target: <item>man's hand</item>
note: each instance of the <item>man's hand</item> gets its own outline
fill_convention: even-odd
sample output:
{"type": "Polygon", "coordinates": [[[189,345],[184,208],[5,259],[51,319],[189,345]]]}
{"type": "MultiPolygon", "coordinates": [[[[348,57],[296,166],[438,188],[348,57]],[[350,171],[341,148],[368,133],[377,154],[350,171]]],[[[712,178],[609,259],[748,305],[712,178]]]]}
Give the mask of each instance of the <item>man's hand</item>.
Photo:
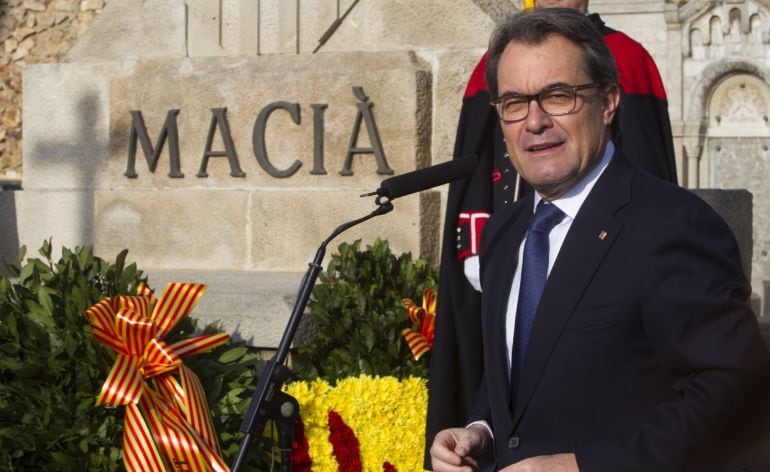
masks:
{"type": "Polygon", "coordinates": [[[551,455],[537,456],[526,459],[511,465],[501,470],[501,472],[579,472],[577,462],[574,454],[570,453],[551,455]]]}
{"type": "Polygon", "coordinates": [[[430,452],[433,470],[437,472],[469,472],[479,470],[489,456],[491,448],[491,439],[488,431],[481,425],[472,425],[467,428],[454,428],[441,431],[435,436],[430,452]]]}

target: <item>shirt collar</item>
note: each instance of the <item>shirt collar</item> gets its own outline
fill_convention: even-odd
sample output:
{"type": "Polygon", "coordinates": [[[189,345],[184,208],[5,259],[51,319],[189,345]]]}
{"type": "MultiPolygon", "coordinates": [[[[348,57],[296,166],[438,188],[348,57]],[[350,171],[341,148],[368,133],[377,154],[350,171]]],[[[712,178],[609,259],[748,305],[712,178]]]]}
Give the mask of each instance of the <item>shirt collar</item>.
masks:
{"type": "MultiPolygon", "coordinates": [[[[572,188],[560,197],[551,202],[566,214],[569,218],[574,219],[583,203],[592,189],[598,179],[612,159],[615,149],[614,145],[612,141],[608,141],[601,161],[572,188]]],[[[542,199],[538,193],[534,191],[534,201],[533,212],[537,205],[542,199]]]]}

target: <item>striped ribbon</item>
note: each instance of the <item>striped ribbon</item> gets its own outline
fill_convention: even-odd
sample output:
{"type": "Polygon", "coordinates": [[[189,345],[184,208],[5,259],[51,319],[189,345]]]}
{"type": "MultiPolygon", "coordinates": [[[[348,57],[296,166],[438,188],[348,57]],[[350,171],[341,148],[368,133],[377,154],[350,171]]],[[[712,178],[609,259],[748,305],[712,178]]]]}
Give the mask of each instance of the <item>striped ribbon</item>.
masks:
{"type": "Polygon", "coordinates": [[[137,296],[120,296],[100,301],[85,312],[93,331],[93,337],[117,352],[117,358],[96,402],[112,407],[126,406],[123,445],[124,463],[128,471],[156,471],[225,472],[230,470],[223,460],[203,389],[197,375],[183,364],[181,357],[205,352],[225,343],[230,336],[223,333],[183,340],[169,345],[162,340],[194,307],[207,288],[203,284],[169,283],[159,301],[147,286],[141,286],[137,296]]]}
{"type": "Polygon", "coordinates": [[[434,290],[429,288],[424,290],[422,302],[422,306],[418,306],[410,299],[404,299],[403,301],[410,319],[412,322],[417,324],[417,330],[407,328],[401,331],[412,353],[415,360],[419,360],[423,355],[432,348],[433,343],[436,311],[437,297],[434,290]]]}

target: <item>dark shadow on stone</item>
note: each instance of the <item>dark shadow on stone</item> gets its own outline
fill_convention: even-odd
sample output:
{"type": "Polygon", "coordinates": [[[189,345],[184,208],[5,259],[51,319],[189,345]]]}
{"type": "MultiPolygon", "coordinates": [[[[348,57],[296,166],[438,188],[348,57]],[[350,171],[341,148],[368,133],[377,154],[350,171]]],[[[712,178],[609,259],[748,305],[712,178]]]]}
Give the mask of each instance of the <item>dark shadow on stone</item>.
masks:
{"type": "Polygon", "coordinates": [[[2,188],[0,191],[0,223],[0,254],[0,275],[5,275],[5,264],[14,264],[18,262],[19,254],[19,239],[15,200],[15,190],[2,188]]]}
{"type": "MultiPolygon", "coordinates": [[[[81,219],[76,227],[80,228],[77,245],[94,245],[95,205],[94,197],[95,187],[95,177],[100,168],[108,158],[107,137],[98,131],[98,122],[104,118],[102,114],[98,96],[91,94],[87,94],[79,98],[77,108],[77,114],[72,118],[78,125],[78,134],[76,138],[65,142],[54,140],[47,141],[43,140],[34,144],[31,150],[38,160],[43,159],[49,169],[61,167],[68,167],[75,168],[79,177],[77,187],[63,189],[55,188],[51,190],[66,190],[81,191],[80,201],[78,205],[81,213],[72,216],[81,219]],[[94,148],[100,149],[105,153],[93,152],[94,148]],[[83,159],[84,154],[92,159],[83,159]]],[[[52,234],[45,236],[53,238],[54,247],[62,242],[55,239],[57,228],[51,228],[52,234]]],[[[98,255],[107,259],[115,255],[98,255]]],[[[42,241],[28,243],[42,244],[42,241]]]]}

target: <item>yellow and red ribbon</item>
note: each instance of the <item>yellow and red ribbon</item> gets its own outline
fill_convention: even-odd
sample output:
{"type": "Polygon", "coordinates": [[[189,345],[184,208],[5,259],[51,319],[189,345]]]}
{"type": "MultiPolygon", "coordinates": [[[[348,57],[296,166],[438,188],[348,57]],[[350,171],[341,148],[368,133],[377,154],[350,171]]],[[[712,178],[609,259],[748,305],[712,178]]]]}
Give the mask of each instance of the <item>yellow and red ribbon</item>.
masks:
{"type": "Polygon", "coordinates": [[[424,290],[422,302],[422,306],[418,306],[410,299],[404,299],[403,301],[410,319],[412,322],[417,324],[417,330],[406,328],[402,332],[415,360],[419,360],[423,355],[432,348],[434,335],[437,298],[434,290],[429,288],[424,290]]]}
{"type": "Polygon", "coordinates": [[[230,470],[223,460],[202,386],[196,374],[185,366],[180,357],[205,352],[225,343],[230,336],[223,333],[183,340],[169,345],[162,340],[194,307],[206,289],[203,284],[169,283],[159,301],[147,286],[141,286],[137,296],[120,296],[100,301],[85,312],[93,331],[93,337],[117,352],[117,358],[96,402],[112,407],[126,406],[123,446],[124,463],[128,471],[156,471],[225,472],[230,470]]]}

